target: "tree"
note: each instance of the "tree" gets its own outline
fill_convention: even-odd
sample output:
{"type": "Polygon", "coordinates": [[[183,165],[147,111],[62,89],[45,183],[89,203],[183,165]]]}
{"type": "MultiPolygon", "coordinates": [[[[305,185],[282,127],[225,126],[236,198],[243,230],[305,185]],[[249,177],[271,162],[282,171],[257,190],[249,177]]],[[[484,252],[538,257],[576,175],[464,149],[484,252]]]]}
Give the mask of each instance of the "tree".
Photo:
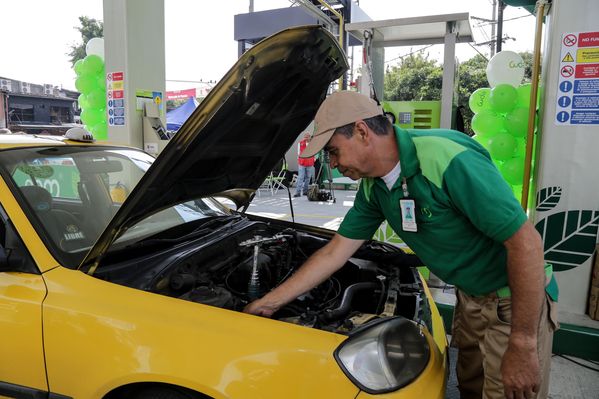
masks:
{"type": "Polygon", "coordinates": [[[420,53],[408,55],[401,60],[398,66],[393,66],[388,68],[385,74],[384,85],[384,99],[392,101],[435,100],[439,100],[441,96],[442,78],[442,67],[437,65],[436,60],[429,60],[427,55],[425,56],[420,53]]]}
{"type": "Polygon", "coordinates": [[[79,60],[85,58],[86,54],[85,48],[88,41],[95,37],[103,37],[103,22],[95,19],[84,16],[80,16],[79,19],[81,26],[79,27],[74,27],[74,29],[78,30],[82,38],[82,42],[78,44],[70,45],[71,51],[67,54],[70,58],[71,65],[73,65],[79,60]]]}

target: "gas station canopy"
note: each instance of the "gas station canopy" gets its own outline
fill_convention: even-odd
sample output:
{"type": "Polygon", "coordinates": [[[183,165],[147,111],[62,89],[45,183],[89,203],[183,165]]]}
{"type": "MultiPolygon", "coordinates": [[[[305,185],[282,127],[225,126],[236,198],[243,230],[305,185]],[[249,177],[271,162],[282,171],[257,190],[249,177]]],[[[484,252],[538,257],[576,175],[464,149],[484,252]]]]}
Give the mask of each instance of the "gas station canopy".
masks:
{"type": "Polygon", "coordinates": [[[469,13],[455,13],[449,14],[435,15],[363,22],[349,23],[345,25],[346,31],[360,40],[365,37],[365,31],[369,34],[373,50],[369,54],[375,92],[383,93],[384,68],[384,47],[438,44],[444,44],[443,76],[441,99],[441,114],[440,127],[445,128],[451,128],[456,63],[455,56],[455,43],[468,43],[474,41],[469,13]]]}
{"type": "Polygon", "coordinates": [[[373,30],[380,35],[374,35],[373,42],[373,46],[380,47],[387,47],[413,45],[423,45],[444,43],[446,35],[448,32],[447,24],[450,23],[454,24],[454,31],[456,34],[456,42],[460,43],[474,41],[469,17],[469,13],[456,13],[450,14],[404,18],[384,20],[350,23],[346,25],[346,30],[360,40],[362,41],[364,30],[373,30]]]}

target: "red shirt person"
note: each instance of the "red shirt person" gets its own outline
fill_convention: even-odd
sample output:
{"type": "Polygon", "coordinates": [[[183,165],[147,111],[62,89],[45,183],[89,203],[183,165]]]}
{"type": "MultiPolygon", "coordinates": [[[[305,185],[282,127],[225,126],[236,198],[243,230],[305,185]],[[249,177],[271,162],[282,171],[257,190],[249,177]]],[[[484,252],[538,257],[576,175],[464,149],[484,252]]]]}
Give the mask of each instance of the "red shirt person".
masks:
{"type": "Polygon", "coordinates": [[[298,197],[302,195],[307,195],[310,182],[314,177],[315,170],[314,168],[315,158],[314,156],[307,158],[301,158],[299,157],[309,143],[311,136],[309,132],[304,132],[303,138],[298,144],[298,177],[296,185],[296,189],[294,197],[298,197]]]}

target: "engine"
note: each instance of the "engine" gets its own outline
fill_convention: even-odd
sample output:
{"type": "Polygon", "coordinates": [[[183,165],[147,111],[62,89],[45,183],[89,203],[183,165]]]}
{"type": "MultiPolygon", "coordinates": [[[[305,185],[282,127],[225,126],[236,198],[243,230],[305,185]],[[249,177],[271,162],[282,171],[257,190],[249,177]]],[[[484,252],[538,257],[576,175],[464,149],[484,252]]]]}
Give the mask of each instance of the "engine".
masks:
{"type": "MultiPolygon", "coordinates": [[[[315,234],[289,229],[278,231],[271,228],[261,228],[230,237],[226,240],[189,254],[174,262],[153,278],[150,290],[182,299],[241,312],[246,304],[262,296],[289,278],[311,254],[326,243],[328,239],[315,234]]],[[[287,305],[273,315],[274,319],[309,327],[342,333],[346,333],[361,325],[374,319],[401,314],[415,320],[427,318],[423,309],[427,309],[421,285],[410,265],[411,257],[398,250],[377,242],[368,242],[339,271],[319,285],[287,305]]]]}

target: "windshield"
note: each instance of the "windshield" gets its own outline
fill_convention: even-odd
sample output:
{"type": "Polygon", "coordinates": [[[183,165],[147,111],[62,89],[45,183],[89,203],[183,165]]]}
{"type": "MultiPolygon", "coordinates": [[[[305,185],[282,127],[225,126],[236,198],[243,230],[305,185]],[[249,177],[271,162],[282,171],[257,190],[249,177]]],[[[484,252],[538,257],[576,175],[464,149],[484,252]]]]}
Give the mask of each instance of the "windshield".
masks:
{"type": "MultiPolygon", "coordinates": [[[[19,149],[0,151],[0,166],[6,180],[12,180],[17,199],[23,202],[23,209],[54,256],[65,266],[76,268],[130,193],[155,159],[142,151],[115,147],[80,146],[57,146],[53,147],[19,149]]],[[[128,244],[182,224],[204,218],[226,214],[223,207],[212,200],[198,199],[167,208],[148,217],[130,228],[116,242],[128,244]]]]}

